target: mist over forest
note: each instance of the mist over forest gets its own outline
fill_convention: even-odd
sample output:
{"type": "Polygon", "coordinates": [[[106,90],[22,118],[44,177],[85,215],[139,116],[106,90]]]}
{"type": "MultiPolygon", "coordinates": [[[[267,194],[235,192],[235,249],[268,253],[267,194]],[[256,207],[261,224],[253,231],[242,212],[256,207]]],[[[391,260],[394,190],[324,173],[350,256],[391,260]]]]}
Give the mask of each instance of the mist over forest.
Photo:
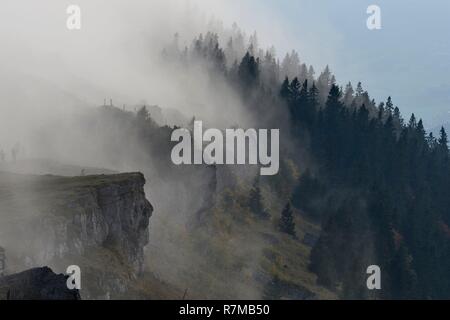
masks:
{"type": "MultiPolygon", "coordinates": [[[[313,66],[294,50],[283,53],[265,42],[278,33],[268,34],[241,29],[239,22],[228,24],[203,14],[210,4],[205,1],[132,1],[132,5],[119,1],[78,1],[83,13],[82,29],[74,32],[65,29],[65,1],[48,1],[36,3],[19,1],[2,4],[1,27],[0,76],[0,246],[5,247],[13,274],[46,263],[60,272],[66,257],[54,259],[47,245],[36,249],[43,254],[24,251],[23,245],[42,235],[7,230],[14,221],[40,220],[40,212],[54,212],[46,207],[53,201],[85,201],[78,191],[106,186],[97,196],[110,189],[131,188],[138,199],[141,179],[113,178],[109,188],[108,177],[120,173],[141,172],[145,180],[144,191],[152,210],[148,228],[143,222],[136,222],[140,237],[131,241],[121,234],[122,247],[107,237],[103,242],[89,240],[88,250],[77,258],[81,263],[110,264],[111,277],[103,279],[107,292],[86,291],[89,298],[166,299],[303,299],[449,299],[450,281],[446,275],[450,267],[450,171],[448,137],[444,127],[429,133],[419,114],[404,114],[395,102],[395,90],[381,101],[376,101],[362,82],[352,83],[333,75],[333,66],[313,66]],[[194,120],[201,120],[206,128],[231,128],[280,129],[280,170],[276,176],[259,176],[259,165],[213,165],[175,166],[171,159],[172,131],[181,127],[192,131],[194,120]],[[383,290],[366,290],[367,266],[378,265],[383,271],[383,290]],[[60,183],[64,192],[54,199],[44,192],[60,183]],[[138,264],[138,272],[128,272],[128,265],[138,264]],[[116,247],[131,252],[123,259],[116,247]],[[42,177],[45,188],[38,188],[42,177]],[[70,183],[59,177],[71,177],[70,183]]],[[[149,215],[150,207],[141,198],[130,212],[149,215]]],[[[129,211],[118,212],[125,217],[129,211]]]]}

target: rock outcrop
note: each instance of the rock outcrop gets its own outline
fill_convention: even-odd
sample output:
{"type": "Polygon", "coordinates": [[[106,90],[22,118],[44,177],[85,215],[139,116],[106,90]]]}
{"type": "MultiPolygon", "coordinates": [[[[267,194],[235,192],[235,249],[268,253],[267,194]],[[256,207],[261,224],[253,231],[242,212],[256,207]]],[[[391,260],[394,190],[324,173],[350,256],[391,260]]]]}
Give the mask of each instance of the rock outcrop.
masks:
{"type": "Polygon", "coordinates": [[[71,226],[63,224],[62,229],[73,228],[69,234],[64,236],[62,242],[66,244],[65,248],[81,254],[89,247],[104,247],[113,249],[120,253],[136,274],[141,274],[143,266],[143,250],[148,241],[149,236],[148,231],[149,221],[153,208],[145,197],[143,186],[146,183],[142,174],[128,174],[121,179],[109,183],[103,183],[89,187],[74,201],[67,205],[76,212],[71,221],[71,226]]]}
{"type": "Polygon", "coordinates": [[[9,197],[0,197],[0,206],[5,209],[0,217],[0,239],[7,252],[9,269],[14,271],[47,265],[58,271],[64,273],[68,265],[79,265],[82,271],[82,285],[81,294],[83,298],[111,298],[115,293],[122,294],[127,290],[127,283],[141,274],[144,260],[144,247],[148,243],[149,221],[153,208],[146,198],[144,191],[145,178],[139,173],[77,177],[37,176],[24,176],[1,173],[3,183],[7,183],[11,193],[9,197]]]}
{"type": "Polygon", "coordinates": [[[62,274],[56,275],[49,267],[44,267],[42,268],[36,268],[19,273],[3,277],[0,277],[0,300],[80,300],[80,295],[77,289],[69,290],[66,285],[67,277],[62,274]]]}

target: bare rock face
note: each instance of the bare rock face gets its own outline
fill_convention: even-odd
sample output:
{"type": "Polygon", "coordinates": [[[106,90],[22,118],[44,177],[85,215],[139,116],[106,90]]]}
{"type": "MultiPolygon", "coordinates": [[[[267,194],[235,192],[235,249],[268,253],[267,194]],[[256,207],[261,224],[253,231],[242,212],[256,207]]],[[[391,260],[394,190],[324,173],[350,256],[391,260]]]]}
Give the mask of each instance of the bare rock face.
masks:
{"type": "Polygon", "coordinates": [[[142,272],[144,258],[143,250],[149,239],[148,227],[153,208],[146,198],[143,189],[145,182],[142,173],[130,174],[122,180],[112,183],[101,184],[97,186],[90,187],[75,201],[68,205],[78,213],[73,216],[70,226],[64,225],[62,229],[69,228],[70,233],[65,238],[68,248],[82,254],[89,246],[104,247],[114,249],[123,256],[136,275],[142,272]]]}
{"type": "Polygon", "coordinates": [[[144,189],[145,179],[141,173],[72,177],[42,176],[25,176],[0,173],[3,182],[7,182],[11,194],[0,198],[0,206],[4,209],[0,218],[0,240],[6,251],[9,272],[13,272],[46,265],[50,266],[58,272],[65,273],[68,266],[75,265],[81,267],[82,277],[81,297],[86,298],[112,298],[126,292],[128,283],[138,277],[143,272],[144,250],[149,238],[149,220],[154,209],[145,196],[144,189]]]}
{"type": "Polygon", "coordinates": [[[57,276],[49,267],[44,267],[42,268],[36,268],[19,273],[3,277],[0,277],[0,300],[81,300],[78,290],[69,290],[66,285],[67,277],[61,274],[57,276]]]}

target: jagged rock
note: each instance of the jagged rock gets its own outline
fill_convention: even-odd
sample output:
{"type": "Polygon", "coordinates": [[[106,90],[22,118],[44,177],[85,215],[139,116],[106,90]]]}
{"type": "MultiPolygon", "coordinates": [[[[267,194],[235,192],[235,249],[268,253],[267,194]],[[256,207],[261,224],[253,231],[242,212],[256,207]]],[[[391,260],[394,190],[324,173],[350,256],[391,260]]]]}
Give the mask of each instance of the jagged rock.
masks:
{"type": "Polygon", "coordinates": [[[0,300],[81,300],[78,290],[68,290],[66,283],[68,277],[62,274],[56,275],[49,267],[44,267],[42,268],[36,268],[19,273],[3,277],[0,278],[0,300]]]}

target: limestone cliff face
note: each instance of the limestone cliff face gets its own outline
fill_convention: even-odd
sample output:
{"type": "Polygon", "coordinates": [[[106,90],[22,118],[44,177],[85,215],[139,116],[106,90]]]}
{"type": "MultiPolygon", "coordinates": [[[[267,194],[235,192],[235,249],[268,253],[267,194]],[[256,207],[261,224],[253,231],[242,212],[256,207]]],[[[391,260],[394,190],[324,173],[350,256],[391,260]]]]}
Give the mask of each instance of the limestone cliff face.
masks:
{"type": "Polygon", "coordinates": [[[22,195],[15,201],[10,201],[6,215],[0,216],[0,232],[3,244],[10,258],[9,271],[15,272],[34,267],[46,265],[50,266],[59,272],[64,272],[68,265],[80,265],[85,283],[81,291],[82,298],[109,298],[117,294],[123,294],[127,289],[127,283],[138,276],[143,270],[144,248],[149,238],[149,220],[154,209],[145,196],[144,189],[145,180],[143,175],[139,173],[122,174],[79,177],[29,176],[15,176],[9,179],[12,188],[22,195]]]}
{"type": "Polygon", "coordinates": [[[137,274],[142,273],[143,263],[143,250],[148,241],[149,236],[148,231],[149,221],[153,208],[146,198],[143,189],[145,182],[143,174],[133,174],[120,181],[113,183],[109,183],[87,188],[86,192],[81,194],[77,200],[68,205],[76,212],[68,226],[67,244],[81,254],[90,246],[113,248],[118,251],[137,274]]]}

